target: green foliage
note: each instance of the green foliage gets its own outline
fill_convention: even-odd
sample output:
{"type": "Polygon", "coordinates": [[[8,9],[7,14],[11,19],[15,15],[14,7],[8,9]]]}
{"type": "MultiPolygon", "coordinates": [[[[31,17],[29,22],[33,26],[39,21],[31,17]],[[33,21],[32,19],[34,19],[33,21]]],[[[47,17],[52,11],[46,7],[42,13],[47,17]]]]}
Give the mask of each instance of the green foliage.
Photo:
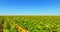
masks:
{"type": "MultiPolygon", "coordinates": [[[[21,26],[25,29],[29,30],[31,32],[58,32],[59,31],[60,32],[60,17],[59,19],[60,16],[27,16],[29,17],[23,16],[15,16],[17,18],[13,18],[15,17],[14,16],[8,17],[8,19],[12,18],[11,19],[12,21],[21,26]]],[[[9,31],[12,32],[17,32],[16,26],[15,25],[12,29],[13,23],[9,21],[11,20],[7,20],[6,20],[6,23],[4,27],[4,31],[7,31],[9,29],[6,27],[10,27],[9,31]]],[[[0,23],[1,25],[1,21],[0,19],[0,23]]]]}
{"type": "Polygon", "coordinates": [[[2,20],[0,20],[0,27],[2,24],[2,20]]]}

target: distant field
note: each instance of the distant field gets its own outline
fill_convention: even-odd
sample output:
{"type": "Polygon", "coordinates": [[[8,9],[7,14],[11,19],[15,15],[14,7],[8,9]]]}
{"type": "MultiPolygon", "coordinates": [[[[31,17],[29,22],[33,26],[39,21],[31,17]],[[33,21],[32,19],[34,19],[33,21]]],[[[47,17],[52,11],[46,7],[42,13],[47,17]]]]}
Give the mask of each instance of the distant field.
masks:
{"type": "Polygon", "coordinates": [[[0,16],[0,32],[60,32],[60,16],[0,16]]]}

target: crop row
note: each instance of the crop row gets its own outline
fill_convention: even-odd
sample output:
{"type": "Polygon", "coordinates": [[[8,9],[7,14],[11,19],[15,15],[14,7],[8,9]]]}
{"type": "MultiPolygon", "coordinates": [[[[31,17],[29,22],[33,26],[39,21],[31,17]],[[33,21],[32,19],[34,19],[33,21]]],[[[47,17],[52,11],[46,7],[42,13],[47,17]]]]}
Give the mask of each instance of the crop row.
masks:
{"type": "MultiPolygon", "coordinates": [[[[16,27],[12,22],[9,21],[11,20],[26,30],[28,30],[30,32],[60,32],[60,16],[7,16],[3,18],[5,19],[4,30],[3,28],[4,32],[7,31],[13,32],[11,31],[16,32],[17,32],[17,27],[16,29],[17,25],[16,27]],[[7,29],[7,27],[8,27],[8,28],[7,29]],[[9,28],[10,28],[10,29],[9,30],[9,28]],[[15,29],[15,30],[14,31],[14,29],[15,29]]],[[[1,22],[0,21],[0,23],[1,23],[1,22]]]]}

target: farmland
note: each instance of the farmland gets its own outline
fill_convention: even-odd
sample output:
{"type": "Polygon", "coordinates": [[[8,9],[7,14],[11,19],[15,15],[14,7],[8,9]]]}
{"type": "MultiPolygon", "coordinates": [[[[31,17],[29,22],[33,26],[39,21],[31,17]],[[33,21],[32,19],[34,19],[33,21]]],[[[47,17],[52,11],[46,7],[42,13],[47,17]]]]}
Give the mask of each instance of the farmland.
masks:
{"type": "Polygon", "coordinates": [[[60,16],[0,16],[0,32],[60,32],[60,16]]]}

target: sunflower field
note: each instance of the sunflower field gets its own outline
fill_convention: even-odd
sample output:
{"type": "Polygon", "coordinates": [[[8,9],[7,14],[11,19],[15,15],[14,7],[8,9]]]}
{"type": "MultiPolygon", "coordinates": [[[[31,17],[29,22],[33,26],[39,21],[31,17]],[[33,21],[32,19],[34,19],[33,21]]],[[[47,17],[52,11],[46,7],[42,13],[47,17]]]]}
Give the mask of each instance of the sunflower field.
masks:
{"type": "Polygon", "coordinates": [[[0,16],[0,32],[60,32],[60,16],[0,16]]]}

